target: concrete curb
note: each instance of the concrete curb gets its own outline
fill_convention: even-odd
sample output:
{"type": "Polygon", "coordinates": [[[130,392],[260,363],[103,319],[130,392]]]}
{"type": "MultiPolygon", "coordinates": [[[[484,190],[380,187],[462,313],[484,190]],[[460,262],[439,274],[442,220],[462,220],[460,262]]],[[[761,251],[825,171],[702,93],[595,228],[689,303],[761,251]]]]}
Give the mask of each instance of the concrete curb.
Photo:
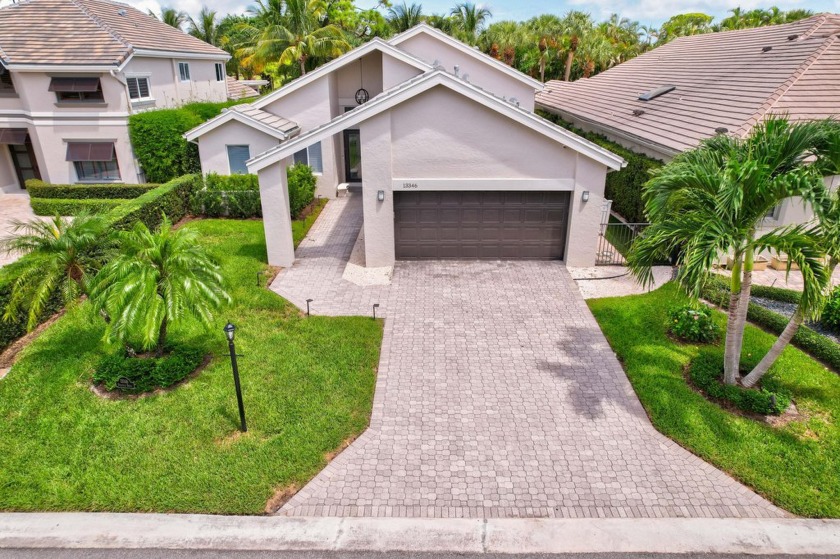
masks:
{"type": "Polygon", "coordinates": [[[96,513],[0,513],[0,548],[199,549],[289,551],[303,550],[326,551],[375,551],[560,554],[565,553],[697,553],[775,555],[840,555],[840,520],[766,519],[459,519],[246,517],[191,515],[96,513]]]}

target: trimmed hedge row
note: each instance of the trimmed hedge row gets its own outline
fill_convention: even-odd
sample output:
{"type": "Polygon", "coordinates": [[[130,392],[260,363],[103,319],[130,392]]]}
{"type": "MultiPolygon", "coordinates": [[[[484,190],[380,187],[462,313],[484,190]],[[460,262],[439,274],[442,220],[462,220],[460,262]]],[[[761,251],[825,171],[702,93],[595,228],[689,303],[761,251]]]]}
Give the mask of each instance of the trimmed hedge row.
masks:
{"type": "MultiPolygon", "coordinates": [[[[689,371],[690,377],[694,384],[712,398],[730,402],[740,410],[765,415],[779,415],[790,406],[790,396],[780,391],[773,391],[763,387],[759,389],[750,389],[735,385],[726,385],[720,382],[723,372],[723,357],[719,350],[708,350],[700,352],[691,364],[689,371]]],[[[765,385],[772,385],[772,378],[766,375],[761,383],[765,385]]]]}
{"type": "Polygon", "coordinates": [[[612,200],[612,209],[630,223],[642,223],[646,221],[642,196],[643,186],[650,178],[650,171],[662,166],[665,162],[632,151],[610,140],[602,135],[581,130],[564,121],[558,116],[539,109],[536,113],[546,119],[565,128],[586,139],[624,158],[627,162],[626,168],[606,174],[605,198],[612,200]]]}
{"type": "Polygon", "coordinates": [[[40,216],[75,216],[83,213],[96,214],[104,213],[127,201],[120,199],[62,199],[40,198],[30,198],[30,204],[35,215],[40,216]]]}
{"type": "MultiPolygon", "coordinates": [[[[188,175],[169,182],[134,199],[125,201],[118,201],[119,205],[107,212],[105,218],[113,229],[128,229],[138,221],[143,221],[151,230],[161,224],[163,213],[174,223],[187,215],[193,191],[201,184],[200,177],[196,175],[188,175]]],[[[19,261],[0,268],[0,315],[8,305],[13,283],[17,277],[16,271],[27,257],[23,256],[19,261]]],[[[0,319],[0,351],[22,336],[26,334],[26,316],[21,319],[11,322],[0,319]]],[[[41,319],[44,320],[62,308],[60,297],[56,294],[47,306],[41,319]]]]}
{"type": "Polygon", "coordinates": [[[31,198],[46,199],[61,199],[65,200],[76,199],[95,199],[99,200],[110,199],[130,199],[135,198],[161,185],[158,184],[79,184],[75,185],[63,184],[53,184],[34,179],[26,180],[26,188],[31,198]]]}
{"type": "MultiPolygon", "coordinates": [[[[840,372],[840,345],[803,324],[792,340],[793,345],[804,351],[829,366],[836,372],[840,372]]],[[[748,320],[753,323],[776,335],[780,334],[789,322],[789,318],[751,302],[748,307],[748,320]]],[[[722,278],[709,281],[701,292],[701,297],[723,308],[728,308],[730,290],[722,278]]]]}

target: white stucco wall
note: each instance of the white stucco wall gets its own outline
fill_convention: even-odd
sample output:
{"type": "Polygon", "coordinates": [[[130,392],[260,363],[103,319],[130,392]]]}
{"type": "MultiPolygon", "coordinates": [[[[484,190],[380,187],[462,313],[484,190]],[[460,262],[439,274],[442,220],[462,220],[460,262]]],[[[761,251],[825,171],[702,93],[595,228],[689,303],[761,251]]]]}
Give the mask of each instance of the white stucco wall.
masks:
{"type": "Polygon", "coordinates": [[[21,192],[21,185],[18,184],[18,180],[14,170],[10,152],[8,146],[4,145],[0,145],[0,192],[12,193],[21,192]]]}
{"type": "Polygon", "coordinates": [[[422,73],[422,71],[414,66],[407,64],[388,55],[382,55],[382,77],[383,89],[387,90],[408,80],[422,73]]]}
{"type": "Polygon", "coordinates": [[[201,136],[198,144],[200,160],[203,173],[216,173],[224,175],[230,174],[229,161],[227,151],[227,145],[248,145],[250,154],[252,158],[278,145],[280,141],[274,137],[237,121],[230,121],[201,136]]]}
{"type": "Polygon", "coordinates": [[[535,93],[534,88],[508,75],[501,70],[482,60],[478,60],[443,42],[438,39],[424,33],[420,33],[399,43],[398,47],[432,65],[436,61],[449,72],[454,72],[454,66],[458,65],[461,77],[467,74],[470,82],[500,97],[515,98],[519,101],[521,107],[530,111],[534,111],[535,93]]]}
{"type": "Polygon", "coordinates": [[[200,101],[221,102],[227,100],[227,89],[224,81],[216,81],[215,62],[224,64],[224,60],[197,60],[142,57],[134,57],[124,69],[123,77],[138,76],[150,77],[151,92],[154,102],[150,103],[134,104],[136,109],[176,107],[189,102],[200,101]],[[191,80],[182,82],[179,75],[178,62],[189,62],[191,80]]]}
{"type": "Polygon", "coordinates": [[[336,93],[342,105],[356,106],[355,97],[356,91],[362,87],[368,91],[371,97],[379,94],[383,91],[382,68],[382,55],[380,51],[375,51],[355,61],[349,63],[335,72],[337,86],[336,93]]]}

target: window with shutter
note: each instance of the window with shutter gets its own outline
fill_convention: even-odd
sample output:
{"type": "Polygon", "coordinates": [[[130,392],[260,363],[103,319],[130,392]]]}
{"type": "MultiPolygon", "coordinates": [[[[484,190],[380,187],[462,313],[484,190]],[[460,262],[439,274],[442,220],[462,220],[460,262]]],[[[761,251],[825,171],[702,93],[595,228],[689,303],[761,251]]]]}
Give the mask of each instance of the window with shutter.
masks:
{"type": "Polygon", "coordinates": [[[225,69],[224,64],[218,63],[215,64],[216,77],[216,81],[225,81],[225,69]]]}
{"type": "Polygon", "coordinates": [[[181,81],[190,81],[191,77],[190,76],[190,68],[189,63],[185,62],[179,62],[179,72],[181,81]]]}
{"type": "Polygon", "coordinates": [[[228,145],[227,148],[230,172],[232,174],[248,174],[246,162],[250,157],[250,150],[248,145],[228,145]]]}
{"type": "Polygon", "coordinates": [[[129,92],[129,96],[132,100],[143,99],[150,99],[150,86],[148,77],[130,77],[126,79],[129,92]]]}

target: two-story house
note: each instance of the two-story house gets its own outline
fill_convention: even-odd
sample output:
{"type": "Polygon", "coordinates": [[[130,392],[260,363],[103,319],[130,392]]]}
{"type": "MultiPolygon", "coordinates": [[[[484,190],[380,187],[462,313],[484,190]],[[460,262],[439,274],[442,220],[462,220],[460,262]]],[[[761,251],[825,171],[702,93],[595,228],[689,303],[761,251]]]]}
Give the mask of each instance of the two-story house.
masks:
{"type": "Polygon", "coordinates": [[[134,156],[128,132],[128,117],[136,111],[180,105],[192,101],[224,101],[227,97],[225,65],[229,54],[124,4],[103,0],[25,0],[0,9],[0,191],[19,192],[27,179],[37,178],[54,183],[117,182],[136,183],[144,180],[134,156]]]}
{"type": "Polygon", "coordinates": [[[573,266],[594,264],[606,172],[623,167],[623,159],[534,114],[535,93],[543,84],[427,25],[420,25],[387,41],[376,38],[248,105],[235,106],[184,135],[198,144],[203,172],[258,174],[270,264],[289,266],[294,260],[285,168],[299,161],[309,164],[318,176],[318,194],[329,198],[348,187],[362,190],[365,266],[377,268],[391,267],[398,259],[560,259],[573,266]]]}

